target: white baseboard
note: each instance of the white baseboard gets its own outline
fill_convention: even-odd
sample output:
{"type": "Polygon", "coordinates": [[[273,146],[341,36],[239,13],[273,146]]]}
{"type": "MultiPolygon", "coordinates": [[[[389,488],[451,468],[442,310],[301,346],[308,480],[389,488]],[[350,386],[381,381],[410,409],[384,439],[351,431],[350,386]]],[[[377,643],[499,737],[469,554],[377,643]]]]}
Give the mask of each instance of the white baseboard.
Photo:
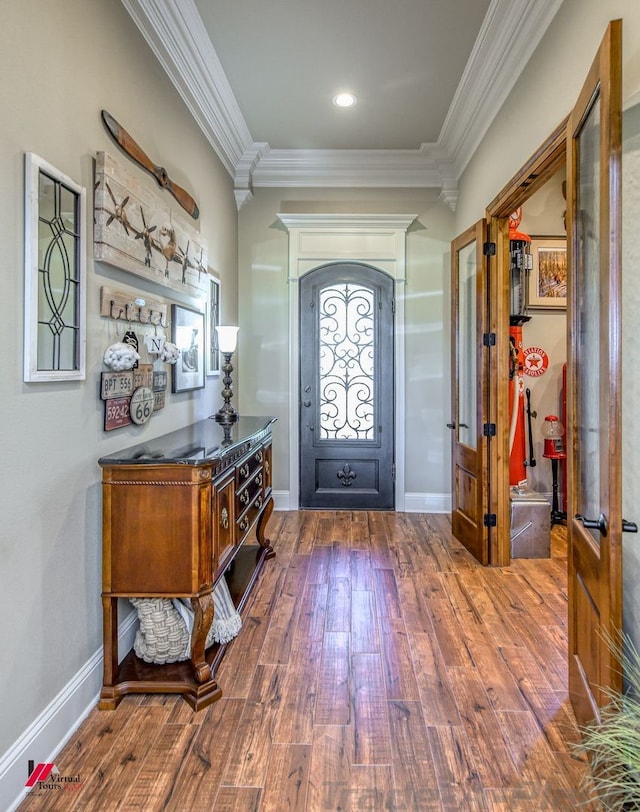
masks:
{"type": "Polygon", "coordinates": [[[405,493],[405,507],[404,512],[435,513],[451,513],[451,493],[405,493]]]}
{"type": "MultiPolygon", "coordinates": [[[[451,493],[405,493],[404,498],[405,502],[403,512],[442,513],[449,513],[451,510],[451,493]]],[[[273,491],[274,505],[274,509],[282,511],[297,510],[297,506],[290,506],[290,499],[288,491],[273,491]]]]}
{"type": "Polygon", "coordinates": [[[289,491],[277,491],[273,490],[272,494],[274,501],[274,510],[279,511],[297,510],[297,507],[290,507],[290,500],[289,491]]]}
{"type": "MultiPolygon", "coordinates": [[[[103,647],[98,650],[0,759],[0,809],[14,812],[27,794],[28,763],[30,759],[36,763],[51,763],[96,704],[102,684],[103,666],[103,647]]],[[[118,636],[118,650],[125,656],[132,647],[138,625],[136,612],[132,611],[120,624],[118,636]]]]}

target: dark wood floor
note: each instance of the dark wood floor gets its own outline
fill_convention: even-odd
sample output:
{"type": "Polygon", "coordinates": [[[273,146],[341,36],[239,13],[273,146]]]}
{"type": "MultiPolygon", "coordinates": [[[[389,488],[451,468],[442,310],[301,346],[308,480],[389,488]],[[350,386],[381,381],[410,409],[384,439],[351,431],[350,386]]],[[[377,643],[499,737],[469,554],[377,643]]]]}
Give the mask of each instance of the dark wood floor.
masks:
{"type": "Polygon", "coordinates": [[[112,712],[93,711],[54,762],[62,775],[79,775],[81,783],[73,791],[33,793],[20,810],[232,810],[236,812],[300,810],[390,811],[469,810],[575,810],[587,797],[578,789],[587,767],[570,749],[578,736],[567,696],[566,637],[566,542],[556,533],[551,560],[516,560],[508,569],[481,568],[451,536],[448,517],[420,514],[325,512],[274,513],[268,528],[278,556],[267,564],[246,610],[242,632],[229,648],[217,675],[224,698],[197,714],[180,698],[129,696],[112,712]]]}

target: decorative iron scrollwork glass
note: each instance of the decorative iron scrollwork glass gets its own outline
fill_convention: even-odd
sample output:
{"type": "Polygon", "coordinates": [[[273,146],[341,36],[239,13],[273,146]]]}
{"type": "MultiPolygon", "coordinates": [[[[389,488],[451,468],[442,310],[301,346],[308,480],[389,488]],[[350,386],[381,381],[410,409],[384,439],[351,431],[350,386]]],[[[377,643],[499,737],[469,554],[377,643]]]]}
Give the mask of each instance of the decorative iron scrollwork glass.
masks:
{"type": "Polygon", "coordinates": [[[26,205],[25,210],[25,381],[77,380],[85,378],[85,308],[84,304],[85,256],[84,242],[85,190],[32,153],[27,153],[25,164],[26,205]]]}
{"type": "Polygon", "coordinates": [[[374,289],[349,283],[343,283],[322,288],[319,298],[319,362],[320,376],[319,405],[320,439],[374,440],[375,417],[374,408],[375,379],[374,375],[375,361],[374,341],[375,333],[375,296],[374,289]]]}

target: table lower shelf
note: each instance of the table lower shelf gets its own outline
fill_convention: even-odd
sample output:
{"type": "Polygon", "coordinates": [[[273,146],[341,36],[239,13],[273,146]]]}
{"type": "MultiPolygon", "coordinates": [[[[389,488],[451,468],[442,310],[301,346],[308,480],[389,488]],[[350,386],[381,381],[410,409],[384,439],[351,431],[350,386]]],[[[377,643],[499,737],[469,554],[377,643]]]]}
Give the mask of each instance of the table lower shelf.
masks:
{"type": "MultiPolygon", "coordinates": [[[[103,685],[98,706],[100,710],[113,710],[124,696],[132,693],[181,694],[194,710],[200,710],[223,696],[215,678],[215,673],[229,643],[213,645],[206,650],[205,659],[211,670],[211,679],[203,683],[196,681],[191,660],[165,664],[154,664],[143,661],[131,650],[120,663],[117,676],[112,685],[103,685]]],[[[271,548],[253,544],[244,544],[239,550],[225,575],[234,604],[239,612],[243,610],[253,586],[266,560],[274,556],[271,548]]]]}

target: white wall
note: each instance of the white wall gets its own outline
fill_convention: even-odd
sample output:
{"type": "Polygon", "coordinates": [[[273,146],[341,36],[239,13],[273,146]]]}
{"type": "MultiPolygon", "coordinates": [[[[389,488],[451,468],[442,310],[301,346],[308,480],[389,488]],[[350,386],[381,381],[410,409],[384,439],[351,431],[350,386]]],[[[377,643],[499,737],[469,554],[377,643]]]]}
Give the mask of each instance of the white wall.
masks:
{"type": "Polygon", "coordinates": [[[240,321],[244,332],[237,365],[241,371],[240,402],[243,413],[271,413],[279,418],[274,430],[274,490],[288,493],[290,443],[297,443],[297,438],[290,438],[288,423],[289,384],[288,309],[288,233],[275,216],[279,213],[418,213],[418,221],[407,234],[407,275],[405,320],[406,382],[404,419],[406,427],[406,492],[417,495],[410,503],[419,505],[426,495],[450,494],[450,433],[444,426],[449,420],[449,252],[453,231],[453,214],[438,198],[438,190],[281,190],[255,189],[255,197],[241,208],[239,219],[239,246],[240,321]]]}
{"type": "MultiPolygon", "coordinates": [[[[97,395],[102,356],[114,332],[98,314],[100,285],[106,284],[150,291],[157,296],[174,298],[169,291],[92,262],[91,209],[88,213],[87,334],[87,380],[81,383],[22,383],[24,151],[33,151],[86,188],[92,201],[94,155],[99,149],[118,154],[100,119],[100,108],[108,109],[200,204],[200,228],[209,243],[209,264],[222,275],[223,308],[230,320],[237,317],[237,218],[231,181],[119,2],[95,2],[23,0],[19,3],[2,1],[2,8],[0,174],[3,180],[0,202],[0,273],[3,283],[3,316],[0,322],[0,343],[5,349],[1,378],[0,419],[4,473],[0,499],[0,697],[0,755],[12,745],[101,646],[101,508],[98,457],[208,415],[220,404],[218,379],[211,380],[206,390],[192,395],[167,395],[167,406],[144,426],[103,433],[103,405],[97,395]]],[[[28,757],[41,762],[51,753],[31,752],[28,757]]],[[[149,186],[174,201],[148,177],[149,186]]],[[[20,776],[25,783],[26,759],[20,776]]]]}

